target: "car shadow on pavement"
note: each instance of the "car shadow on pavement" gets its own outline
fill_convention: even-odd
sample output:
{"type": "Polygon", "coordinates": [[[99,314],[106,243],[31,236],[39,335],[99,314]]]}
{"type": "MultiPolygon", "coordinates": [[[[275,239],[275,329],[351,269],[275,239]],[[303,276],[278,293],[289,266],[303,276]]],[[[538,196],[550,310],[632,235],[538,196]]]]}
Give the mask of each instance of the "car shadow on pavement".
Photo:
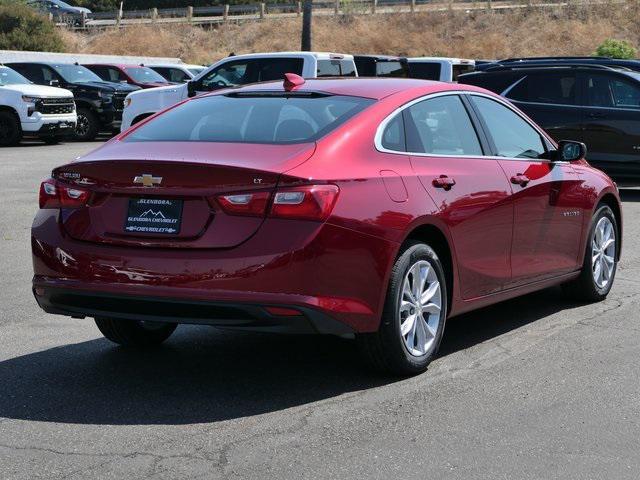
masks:
{"type": "MultiPolygon", "coordinates": [[[[353,342],[331,337],[263,335],[258,334],[223,332],[208,327],[182,326],[166,344],[155,350],[133,351],[117,347],[102,338],[58,347],[6,360],[0,363],[0,417],[60,423],[128,425],[205,423],[255,415],[306,404],[347,393],[377,387],[402,380],[378,375],[362,364],[353,342]]],[[[498,336],[570,306],[557,290],[551,289],[449,320],[440,353],[442,357],[498,336]]]]}

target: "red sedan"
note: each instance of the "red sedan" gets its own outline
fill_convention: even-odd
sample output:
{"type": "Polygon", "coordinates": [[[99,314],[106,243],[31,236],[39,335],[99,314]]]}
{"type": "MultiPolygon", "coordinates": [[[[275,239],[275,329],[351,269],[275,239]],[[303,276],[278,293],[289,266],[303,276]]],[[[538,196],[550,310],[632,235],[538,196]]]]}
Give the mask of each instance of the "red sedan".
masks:
{"type": "Polygon", "coordinates": [[[611,289],[621,248],[621,209],[616,184],[584,161],[585,145],[567,141],[557,145],[541,129],[503,98],[476,87],[406,79],[341,79],[307,80],[288,73],[286,81],[257,84],[190,99],[133,127],[86,156],[56,169],[40,188],[40,208],[32,228],[35,297],[44,311],[75,317],[93,317],[104,336],[122,345],[144,346],[163,342],[181,322],[272,332],[319,333],[354,337],[376,366],[404,375],[423,371],[437,351],[448,317],[557,284],[585,301],[602,301],[611,289]]]}

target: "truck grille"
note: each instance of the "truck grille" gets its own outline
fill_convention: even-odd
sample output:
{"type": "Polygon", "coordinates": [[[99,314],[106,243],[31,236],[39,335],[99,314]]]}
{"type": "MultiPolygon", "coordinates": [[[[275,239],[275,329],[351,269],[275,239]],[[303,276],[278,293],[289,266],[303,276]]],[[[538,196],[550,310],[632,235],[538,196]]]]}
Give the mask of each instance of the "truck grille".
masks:
{"type": "Polygon", "coordinates": [[[36,103],[36,111],[46,115],[47,114],[52,114],[56,115],[73,113],[75,106],[73,99],[68,97],[62,97],[58,98],[45,98],[36,103]]]}
{"type": "Polygon", "coordinates": [[[113,97],[113,104],[116,111],[122,111],[124,108],[124,102],[126,95],[127,97],[128,92],[116,92],[113,97]]]}

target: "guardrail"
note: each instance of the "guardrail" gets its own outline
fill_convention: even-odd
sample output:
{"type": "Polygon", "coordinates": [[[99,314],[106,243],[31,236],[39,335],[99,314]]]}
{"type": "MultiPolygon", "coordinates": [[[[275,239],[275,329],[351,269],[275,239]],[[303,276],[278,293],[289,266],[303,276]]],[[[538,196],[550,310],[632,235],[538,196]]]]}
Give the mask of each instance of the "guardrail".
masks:
{"type": "MultiPolygon", "coordinates": [[[[102,12],[56,18],[56,24],[75,29],[87,29],[114,26],[124,26],[159,23],[185,23],[202,25],[223,23],[233,21],[283,18],[301,16],[302,12],[302,1],[291,3],[262,3],[235,5],[228,4],[215,6],[139,10],[102,12]]],[[[313,1],[314,15],[322,16],[346,14],[407,13],[453,9],[458,10],[472,10],[530,8],[538,8],[599,3],[592,0],[552,0],[541,3],[533,0],[335,0],[325,1],[313,1]]]]}

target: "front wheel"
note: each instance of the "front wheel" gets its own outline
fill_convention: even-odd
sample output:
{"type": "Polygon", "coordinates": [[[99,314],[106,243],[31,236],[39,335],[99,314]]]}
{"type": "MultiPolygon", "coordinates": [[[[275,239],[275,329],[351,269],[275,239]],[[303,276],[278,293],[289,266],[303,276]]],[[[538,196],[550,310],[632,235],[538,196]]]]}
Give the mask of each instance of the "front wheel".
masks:
{"type": "Polygon", "coordinates": [[[167,323],[101,318],[96,318],[95,323],[102,334],[108,339],[115,343],[129,347],[150,347],[160,344],[170,337],[178,325],[167,323]]]}
{"type": "Polygon", "coordinates": [[[15,114],[7,111],[0,111],[0,146],[15,146],[20,142],[22,135],[22,131],[19,119],[15,114]]]}
{"type": "Polygon", "coordinates": [[[407,245],[394,264],[379,330],[375,333],[359,335],[357,339],[360,347],[369,361],[380,370],[400,375],[413,375],[423,372],[436,355],[443,335],[447,311],[447,289],[443,267],[435,251],[426,244],[418,242],[412,242],[407,245]]]}
{"type": "Polygon", "coordinates": [[[75,139],[79,141],[90,141],[95,139],[99,132],[100,125],[97,116],[89,108],[77,108],[77,121],[75,131],[75,139]]]}
{"type": "Polygon", "coordinates": [[[612,287],[617,268],[618,250],[618,231],[616,218],[609,205],[600,205],[593,216],[591,221],[583,264],[580,276],[576,279],[563,285],[564,291],[572,297],[580,301],[591,302],[597,302],[605,299],[612,287]]]}

